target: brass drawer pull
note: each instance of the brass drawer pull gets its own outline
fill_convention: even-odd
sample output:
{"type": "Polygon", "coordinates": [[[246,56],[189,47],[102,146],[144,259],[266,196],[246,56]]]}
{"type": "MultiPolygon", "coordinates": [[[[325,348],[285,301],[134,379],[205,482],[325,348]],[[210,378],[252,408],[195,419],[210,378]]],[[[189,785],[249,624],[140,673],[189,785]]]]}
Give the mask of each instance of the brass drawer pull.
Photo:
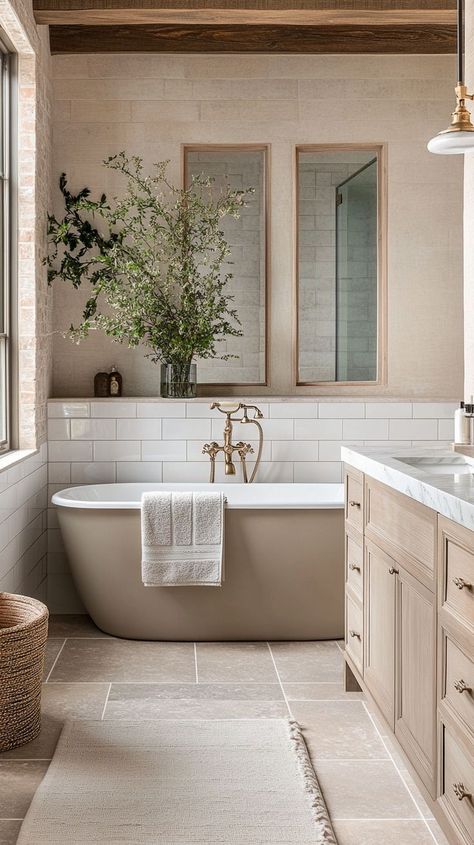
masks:
{"type": "Polygon", "coordinates": [[[467,589],[471,589],[472,585],[468,582],[464,581],[464,579],[459,577],[455,577],[454,579],[453,577],[453,582],[458,589],[461,590],[465,588],[467,589]]]}
{"type": "Polygon", "coordinates": [[[392,575],[399,574],[399,570],[392,566],[391,566],[388,571],[390,572],[388,573],[392,575]]]}
{"type": "Polygon", "coordinates": [[[355,631],[353,630],[349,630],[349,633],[350,637],[359,639],[359,640],[361,639],[361,635],[355,631]]]}
{"type": "Polygon", "coordinates": [[[352,563],[350,564],[349,565],[349,569],[353,571],[357,571],[359,572],[361,571],[361,567],[353,563],[352,563]]]}
{"type": "Polygon", "coordinates": [[[361,505],[361,503],[354,500],[350,500],[349,503],[350,507],[355,507],[359,509],[360,509],[361,505]]]}
{"type": "Polygon", "coordinates": [[[471,793],[467,792],[462,781],[457,783],[453,784],[453,790],[457,798],[461,801],[465,798],[471,798],[471,793]]]}
{"type": "Polygon", "coordinates": [[[463,679],[461,679],[453,683],[455,689],[460,693],[467,691],[467,692],[471,692],[471,687],[469,687],[463,679]]]}

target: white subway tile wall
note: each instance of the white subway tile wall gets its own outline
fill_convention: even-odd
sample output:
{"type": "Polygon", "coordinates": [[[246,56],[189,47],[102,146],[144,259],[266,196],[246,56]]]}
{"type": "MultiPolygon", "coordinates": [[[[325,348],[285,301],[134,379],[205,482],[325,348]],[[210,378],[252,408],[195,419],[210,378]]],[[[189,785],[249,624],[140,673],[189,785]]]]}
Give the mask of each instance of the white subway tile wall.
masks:
{"type": "MultiPolygon", "coordinates": [[[[0,471],[0,591],[23,593],[45,601],[46,595],[47,553],[48,549],[47,520],[48,499],[47,494],[47,445],[45,442],[38,451],[10,467],[0,471]]],[[[69,464],[64,465],[58,464],[53,474],[56,478],[69,480],[68,470],[69,464]]]]}
{"type": "MultiPolygon", "coordinates": [[[[206,482],[209,477],[209,458],[201,453],[204,443],[212,439],[222,442],[224,418],[217,410],[210,411],[211,400],[174,402],[169,400],[71,401],[51,400],[49,404],[49,499],[54,492],[68,486],[80,484],[120,482],[206,482]]],[[[340,482],[342,478],[340,451],[342,445],[406,448],[412,446],[448,445],[453,439],[453,417],[456,403],[386,401],[287,401],[280,399],[260,401],[252,397],[248,403],[257,405],[263,412],[264,445],[258,477],[259,482],[291,483],[340,482]]],[[[48,591],[51,612],[76,612],[83,609],[71,582],[66,555],[61,545],[55,509],[50,507],[48,517],[49,542],[48,591]]],[[[235,425],[234,438],[250,442],[256,453],[258,445],[256,429],[250,425],[235,425]]],[[[234,480],[225,479],[222,459],[219,455],[216,474],[218,480],[241,481],[239,473],[234,480]]],[[[255,454],[248,458],[249,469],[253,470],[255,454]]]]}

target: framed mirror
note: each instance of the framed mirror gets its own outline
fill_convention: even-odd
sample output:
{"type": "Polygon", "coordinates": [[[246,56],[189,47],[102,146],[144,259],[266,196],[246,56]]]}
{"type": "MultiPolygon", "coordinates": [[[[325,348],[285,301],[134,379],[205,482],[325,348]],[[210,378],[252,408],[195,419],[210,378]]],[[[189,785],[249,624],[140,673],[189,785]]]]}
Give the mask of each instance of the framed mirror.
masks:
{"type": "Polygon", "coordinates": [[[268,149],[266,145],[185,145],[183,149],[183,162],[184,182],[186,186],[190,184],[193,176],[202,174],[213,178],[216,192],[226,184],[234,188],[253,188],[254,192],[241,212],[238,219],[228,217],[223,220],[223,230],[231,248],[230,263],[223,271],[233,275],[226,289],[234,298],[233,304],[237,311],[241,323],[242,337],[230,337],[220,343],[221,353],[234,356],[225,361],[218,359],[198,361],[199,384],[218,386],[266,386],[268,376],[268,332],[269,294],[267,249],[268,245],[268,149]]]}
{"type": "Polygon", "coordinates": [[[384,149],[382,145],[332,146],[299,146],[296,151],[297,196],[296,201],[296,295],[297,385],[340,384],[377,384],[384,380],[385,237],[384,149]]]}

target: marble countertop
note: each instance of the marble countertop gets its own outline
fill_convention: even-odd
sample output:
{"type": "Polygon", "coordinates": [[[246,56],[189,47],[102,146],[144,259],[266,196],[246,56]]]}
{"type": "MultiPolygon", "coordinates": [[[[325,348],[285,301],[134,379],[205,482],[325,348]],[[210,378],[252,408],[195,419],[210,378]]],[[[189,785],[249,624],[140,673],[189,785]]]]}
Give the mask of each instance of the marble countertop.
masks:
{"type": "Polygon", "coordinates": [[[359,448],[341,447],[341,457],[344,462],[401,493],[410,497],[469,529],[474,530],[474,460],[444,448],[421,448],[399,449],[359,448]],[[409,463],[414,459],[415,465],[409,463]]]}

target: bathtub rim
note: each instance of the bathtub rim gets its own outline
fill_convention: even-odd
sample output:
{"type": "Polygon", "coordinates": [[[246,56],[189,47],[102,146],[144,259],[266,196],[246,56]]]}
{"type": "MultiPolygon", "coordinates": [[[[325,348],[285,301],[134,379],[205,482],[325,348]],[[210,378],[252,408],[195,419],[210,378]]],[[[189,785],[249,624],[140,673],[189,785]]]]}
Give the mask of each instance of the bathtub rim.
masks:
{"type": "Polygon", "coordinates": [[[281,510],[302,509],[342,509],[344,505],[344,485],[340,483],[257,483],[253,485],[221,483],[217,484],[190,482],[171,483],[159,482],[116,482],[118,483],[79,485],[65,488],[53,494],[51,501],[56,507],[92,510],[139,510],[141,506],[141,493],[154,491],[173,492],[198,492],[211,489],[226,494],[226,508],[231,509],[277,509],[281,510]],[[124,499],[105,498],[107,492],[112,488],[120,488],[124,495],[124,499]],[[126,492],[136,492],[136,499],[125,498],[126,492]],[[287,500],[282,495],[283,491],[287,493],[287,500]],[[105,497],[99,499],[101,493],[105,497]]]}

